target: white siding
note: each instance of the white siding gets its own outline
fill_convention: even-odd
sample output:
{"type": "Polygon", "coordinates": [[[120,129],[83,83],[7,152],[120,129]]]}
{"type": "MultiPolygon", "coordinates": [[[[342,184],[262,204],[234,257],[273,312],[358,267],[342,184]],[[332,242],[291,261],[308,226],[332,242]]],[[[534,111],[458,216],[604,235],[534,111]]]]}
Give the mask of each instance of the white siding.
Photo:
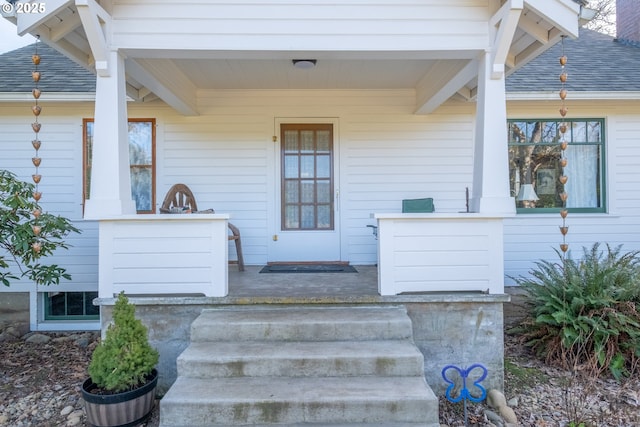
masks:
{"type": "MultiPolygon", "coordinates": [[[[456,212],[465,209],[465,187],[471,186],[472,146],[472,109],[464,104],[443,108],[431,116],[416,116],[412,114],[414,91],[206,91],[200,93],[199,106],[204,116],[186,118],[174,115],[158,121],[164,128],[159,139],[158,201],[162,200],[169,187],[178,182],[186,183],[195,193],[199,209],[213,208],[217,212],[231,214],[230,221],[240,228],[246,264],[261,264],[268,261],[268,244],[275,227],[275,191],[279,184],[274,174],[276,147],[271,138],[279,132],[274,127],[274,118],[307,118],[338,117],[340,134],[335,135],[340,167],[341,218],[344,258],[355,264],[374,264],[376,260],[376,242],[367,224],[374,224],[370,214],[377,212],[400,212],[402,198],[433,197],[438,212],[456,212]]],[[[230,259],[235,259],[234,247],[230,246],[230,259]]]]}
{"type": "MultiPolygon", "coordinates": [[[[606,143],[606,214],[569,214],[566,221],[569,229],[566,239],[572,256],[577,259],[582,255],[583,247],[589,248],[596,242],[607,243],[613,246],[622,245],[622,251],[640,250],[640,194],[637,190],[640,186],[640,105],[636,102],[616,102],[604,101],[594,102],[574,101],[569,105],[571,118],[605,118],[606,143]]],[[[558,228],[562,223],[559,214],[543,215],[519,215],[515,218],[505,220],[505,266],[506,284],[514,284],[510,277],[525,276],[534,266],[534,261],[545,259],[553,261],[559,260],[553,249],[559,249],[562,238],[558,228]]],[[[542,102],[536,104],[515,102],[508,105],[509,118],[545,118],[554,117],[558,104],[542,102]]]]}
{"type": "MultiPolygon", "coordinates": [[[[268,249],[275,226],[275,193],[279,183],[274,171],[277,153],[271,138],[279,133],[274,125],[276,118],[338,119],[339,132],[336,136],[341,196],[340,218],[344,259],[354,264],[374,264],[377,257],[376,241],[367,225],[375,223],[370,214],[400,212],[402,198],[433,197],[437,213],[465,211],[465,187],[471,187],[473,158],[473,104],[449,102],[428,116],[413,116],[415,92],[408,90],[356,91],[324,91],[200,91],[198,101],[201,117],[182,117],[161,103],[129,104],[129,117],[157,118],[157,204],[161,203],[170,186],[179,181],[189,185],[195,193],[200,209],[214,208],[217,213],[229,213],[231,222],[241,229],[246,263],[256,265],[268,262],[268,249]]],[[[632,102],[605,102],[591,103],[574,101],[570,105],[571,117],[605,118],[607,150],[607,214],[570,214],[566,222],[570,228],[567,240],[575,257],[595,242],[622,244],[625,250],[640,249],[640,173],[640,104],[632,102]]],[[[44,104],[42,117],[42,202],[46,209],[69,217],[85,232],[70,239],[73,248],[57,255],[55,260],[72,272],[74,282],[61,285],[58,289],[97,289],[97,225],[81,220],[82,144],[82,118],[93,116],[91,104],[44,104]]],[[[559,214],[544,215],[521,215],[505,220],[505,272],[507,276],[525,275],[539,258],[555,259],[554,249],[561,243],[559,214]]],[[[14,171],[27,181],[33,172],[33,157],[30,105],[16,103],[0,107],[0,167],[14,171]]],[[[547,118],[555,116],[559,104],[552,102],[510,102],[508,108],[510,118],[547,118]]],[[[235,259],[235,246],[229,245],[229,259],[235,259]]]]}
{"type": "MultiPolygon", "coordinates": [[[[98,264],[97,224],[82,220],[82,118],[92,115],[90,104],[52,104],[41,102],[43,109],[39,121],[42,125],[39,137],[42,143],[39,155],[43,160],[39,170],[42,180],[38,187],[43,194],[40,204],[46,212],[67,217],[83,233],[70,235],[66,242],[72,247],[68,250],[62,250],[46,260],[47,263],[54,263],[66,268],[73,278],[71,282],[63,280],[58,286],[40,287],[39,291],[80,291],[97,289],[98,264]]],[[[35,171],[31,159],[36,154],[31,142],[35,136],[30,124],[34,121],[29,104],[15,103],[0,107],[0,169],[8,169],[24,181],[32,182],[31,176],[35,171]]],[[[1,291],[18,291],[35,290],[35,286],[23,281],[8,288],[2,287],[1,291]]]]}
{"type": "Polygon", "coordinates": [[[100,221],[100,250],[102,254],[100,261],[100,277],[99,298],[109,298],[123,291],[128,294],[198,294],[221,297],[228,294],[228,272],[226,236],[227,228],[226,215],[158,215],[150,216],[136,215],[109,220],[100,221]]]}
{"type": "Polygon", "coordinates": [[[216,50],[315,51],[356,50],[371,51],[373,45],[378,50],[396,51],[481,49],[488,45],[488,20],[490,16],[489,0],[409,1],[398,2],[390,1],[358,1],[327,2],[319,0],[301,1],[294,0],[262,1],[242,2],[217,1],[213,2],[156,0],[152,2],[136,0],[119,0],[113,6],[113,45],[149,49],[183,49],[186,45],[193,49],[216,50]]]}

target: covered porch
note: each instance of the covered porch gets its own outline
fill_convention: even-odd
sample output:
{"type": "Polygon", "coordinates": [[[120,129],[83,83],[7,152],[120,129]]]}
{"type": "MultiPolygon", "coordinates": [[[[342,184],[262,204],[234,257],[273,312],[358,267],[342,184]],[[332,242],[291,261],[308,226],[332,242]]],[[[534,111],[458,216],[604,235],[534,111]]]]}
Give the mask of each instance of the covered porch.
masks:
{"type": "MultiPolygon", "coordinates": [[[[257,276],[248,271],[240,272],[229,266],[228,222],[229,214],[184,214],[183,215],[123,216],[100,220],[99,298],[109,298],[121,291],[135,295],[156,295],[187,294],[220,297],[232,296],[242,288],[245,294],[260,291],[258,295],[270,296],[268,286],[256,287],[249,282],[272,283],[279,293],[284,287],[280,281],[286,280],[287,274],[261,274],[257,276]]],[[[373,266],[360,266],[368,271],[365,296],[370,294],[369,285],[374,281],[376,294],[383,296],[411,293],[450,292],[465,291],[496,294],[503,294],[503,257],[502,216],[483,215],[475,213],[441,214],[400,213],[372,214],[376,223],[375,239],[377,244],[378,262],[373,266]]]]}

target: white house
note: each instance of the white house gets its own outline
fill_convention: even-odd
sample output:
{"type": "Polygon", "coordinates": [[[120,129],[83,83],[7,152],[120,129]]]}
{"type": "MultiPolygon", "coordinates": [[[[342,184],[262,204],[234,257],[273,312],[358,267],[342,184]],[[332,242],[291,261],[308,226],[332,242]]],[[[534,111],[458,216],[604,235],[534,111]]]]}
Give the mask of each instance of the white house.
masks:
{"type": "MultiPolygon", "coordinates": [[[[624,78],[637,69],[638,46],[587,32],[588,46],[576,39],[583,6],[572,0],[508,0],[376,2],[352,1],[328,4],[322,1],[153,3],[138,1],[52,0],[40,14],[10,14],[19,34],[40,35],[42,54],[42,206],[72,219],[84,232],[73,239],[73,248],[58,258],[74,278],[52,292],[24,283],[31,293],[32,329],[91,327],[91,292],[97,292],[106,323],[115,292],[157,297],[138,300],[139,308],[158,332],[154,337],[159,343],[176,332],[163,330],[160,312],[183,314],[178,332],[206,305],[232,303],[229,259],[236,260],[235,247],[226,240],[228,219],[241,229],[245,263],[250,267],[285,261],[307,262],[338,261],[377,269],[377,303],[407,304],[419,335],[435,325],[418,325],[430,310],[445,319],[450,306],[463,313],[461,322],[485,330],[482,346],[495,347],[491,355],[478,355],[486,365],[501,369],[502,305],[511,277],[527,273],[537,259],[555,257],[554,249],[562,242],[559,193],[567,190],[570,232],[564,237],[574,253],[598,240],[640,249],[639,177],[635,171],[640,158],[635,136],[640,129],[640,89],[637,78],[624,78]],[[189,185],[201,209],[214,208],[215,214],[160,215],[159,204],[174,183],[189,185]],[[558,125],[569,123],[570,145],[580,146],[585,168],[565,170],[570,179],[566,189],[554,183],[564,169],[557,167],[558,125]],[[74,293],[82,299],[84,324],[45,318],[53,297],[74,293]],[[94,82],[69,78],[51,83],[47,78],[65,74],[49,68],[46,43],[83,69],[95,72],[94,82]],[[560,116],[558,43],[563,36],[568,58],[567,118],[560,116]],[[403,199],[433,198],[434,213],[402,213],[403,199]],[[515,200],[521,186],[532,183],[538,192],[535,206],[515,200]],[[526,147],[552,153],[525,168],[520,158],[526,147]],[[605,80],[585,73],[599,62],[607,65],[613,77],[605,80]],[[130,140],[140,156],[130,165],[130,140]],[[374,238],[369,225],[378,226],[374,238]]],[[[0,166],[27,178],[32,174],[31,79],[30,73],[19,83],[0,82],[0,166]]],[[[463,355],[478,352],[467,331],[451,340],[463,355]]],[[[22,61],[26,71],[32,68],[27,47],[0,57],[0,69],[5,58],[22,61]]],[[[180,350],[172,347],[164,352],[166,365],[180,350]]],[[[421,346],[427,360],[429,335],[425,332],[421,346]]],[[[442,357],[430,367],[442,366],[442,357]]]]}

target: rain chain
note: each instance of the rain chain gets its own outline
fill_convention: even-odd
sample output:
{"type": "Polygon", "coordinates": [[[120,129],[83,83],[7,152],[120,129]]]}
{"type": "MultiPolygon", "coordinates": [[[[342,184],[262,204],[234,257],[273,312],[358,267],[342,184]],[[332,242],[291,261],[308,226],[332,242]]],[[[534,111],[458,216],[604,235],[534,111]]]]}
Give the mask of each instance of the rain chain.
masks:
{"type": "MultiPolygon", "coordinates": [[[[564,120],[559,126],[560,138],[560,146],[561,150],[560,159],[561,173],[559,180],[563,187],[559,196],[562,201],[562,208],[560,212],[562,220],[562,224],[559,228],[562,235],[562,242],[560,248],[565,258],[569,246],[566,242],[566,237],[569,228],[566,224],[566,219],[568,212],[566,205],[568,194],[565,189],[568,178],[564,173],[564,169],[568,163],[565,150],[567,149],[568,143],[566,139],[567,128],[567,124],[564,120]]],[[[565,86],[567,79],[567,74],[565,68],[567,61],[567,57],[564,51],[564,40],[565,36],[562,36],[561,42],[562,48],[562,55],[559,59],[561,67],[561,72],[560,76],[561,88],[559,92],[559,96],[561,100],[561,107],[559,111],[563,119],[567,115],[568,110],[565,104],[567,93],[565,86]]]]}
{"type": "Polygon", "coordinates": [[[41,212],[39,204],[42,194],[39,190],[39,184],[42,178],[39,172],[39,167],[41,163],[41,159],[39,156],[39,150],[41,146],[41,142],[39,136],[41,125],[38,121],[42,108],[38,103],[42,91],[38,88],[41,77],[41,73],[39,69],[41,58],[38,52],[39,36],[35,44],[35,52],[31,58],[35,68],[32,72],[32,78],[35,86],[32,90],[32,94],[35,100],[35,104],[31,108],[36,120],[31,125],[36,137],[32,141],[33,148],[35,149],[35,154],[32,160],[36,172],[31,176],[35,185],[35,189],[33,195],[36,205],[32,213],[35,219],[32,226],[35,239],[31,246],[36,255],[40,253],[42,246],[39,237],[41,231],[41,227],[38,222],[41,212]]]}

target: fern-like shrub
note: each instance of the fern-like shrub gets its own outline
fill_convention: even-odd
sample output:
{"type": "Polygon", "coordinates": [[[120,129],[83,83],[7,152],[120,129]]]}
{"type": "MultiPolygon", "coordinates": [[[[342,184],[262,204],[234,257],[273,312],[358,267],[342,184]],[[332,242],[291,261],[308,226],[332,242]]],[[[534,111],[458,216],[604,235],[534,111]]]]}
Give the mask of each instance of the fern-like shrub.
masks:
{"type": "Polygon", "coordinates": [[[511,331],[521,336],[526,344],[548,363],[570,370],[580,370],[590,375],[599,376],[608,370],[617,380],[637,370],[640,356],[640,251],[621,253],[621,246],[612,249],[608,244],[603,251],[597,242],[589,249],[583,247],[583,257],[579,260],[567,259],[557,250],[560,262],[539,261],[529,277],[513,278],[527,293],[530,311],[521,325],[511,331]]]}
{"type": "Polygon", "coordinates": [[[116,301],[113,311],[113,321],[107,329],[105,338],[94,350],[88,369],[92,381],[105,392],[112,393],[118,393],[134,389],[145,384],[159,360],[159,352],[148,343],[147,329],[139,319],[135,318],[135,306],[129,302],[127,297],[121,292],[116,301]]]}

